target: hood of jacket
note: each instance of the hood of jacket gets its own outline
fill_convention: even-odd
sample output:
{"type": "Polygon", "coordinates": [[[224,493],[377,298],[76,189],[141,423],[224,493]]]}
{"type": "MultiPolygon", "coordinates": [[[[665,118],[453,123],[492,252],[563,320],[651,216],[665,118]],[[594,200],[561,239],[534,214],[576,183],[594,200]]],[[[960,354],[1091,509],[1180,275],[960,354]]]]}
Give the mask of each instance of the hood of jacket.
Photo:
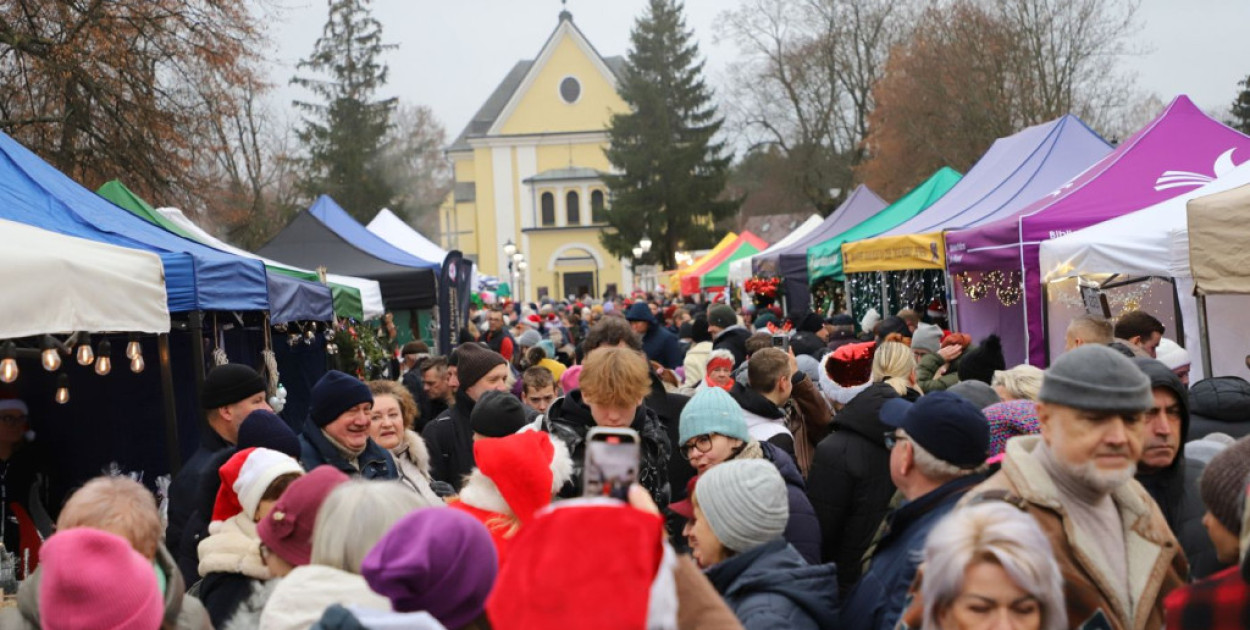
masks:
{"type": "Polygon", "coordinates": [[[896,391],[887,383],[874,383],[855,396],[832,420],[835,430],[847,430],[862,436],[875,444],[881,444],[884,449],[884,434],[892,429],[880,421],[879,414],[882,407],[887,400],[899,397],[896,391]]]}
{"type": "Polygon", "coordinates": [[[834,612],[837,604],[837,589],[836,570],[833,564],[809,565],[796,550],[782,539],[778,539],[733,557],[709,569],[707,575],[717,589],[728,599],[741,601],[752,594],[775,594],[786,598],[816,621],[819,628],[832,628],[837,626],[837,618],[834,612]]]}
{"type": "Polygon", "coordinates": [[[1160,361],[1154,359],[1137,357],[1132,360],[1150,379],[1152,388],[1167,388],[1176,398],[1180,407],[1181,429],[1180,442],[1177,453],[1169,469],[1178,469],[1182,468],[1184,453],[1184,446],[1188,439],[1190,420],[1190,413],[1189,394],[1179,377],[1160,361]]]}
{"type": "Polygon", "coordinates": [[[644,321],[650,324],[650,328],[653,329],[657,327],[655,318],[647,304],[643,302],[635,302],[626,310],[625,319],[630,322],[637,321],[644,321]]]}
{"type": "Polygon", "coordinates": [[[1250,382],[1235,376],[1224,376],[1205,379],[1194,384],[1189,392],[1190,412],[1201,417],[1225,423],[1239,423],[1250,422],[1250,382]]]}
{"type": "Polygon", "coordinates": [[[745,412],[769,419],[781,419],[785,417],[784,411],[770,400],[754,390],[740,383],[735,383],[730,391],[732,397],[745,412]]]}

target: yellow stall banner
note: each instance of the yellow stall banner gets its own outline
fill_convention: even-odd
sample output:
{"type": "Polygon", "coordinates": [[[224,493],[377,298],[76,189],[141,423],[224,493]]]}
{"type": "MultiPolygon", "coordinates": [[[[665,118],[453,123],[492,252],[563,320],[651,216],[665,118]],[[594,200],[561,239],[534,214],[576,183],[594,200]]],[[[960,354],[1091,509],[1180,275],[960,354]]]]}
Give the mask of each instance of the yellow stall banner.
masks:
{"type": "Polygon", "coordinates": [[[942,232],[879,237],[842,244],[844,273],[853,273],[879,271],[899,271],[919,269],[945,269],[945,250],[942,232]]]}

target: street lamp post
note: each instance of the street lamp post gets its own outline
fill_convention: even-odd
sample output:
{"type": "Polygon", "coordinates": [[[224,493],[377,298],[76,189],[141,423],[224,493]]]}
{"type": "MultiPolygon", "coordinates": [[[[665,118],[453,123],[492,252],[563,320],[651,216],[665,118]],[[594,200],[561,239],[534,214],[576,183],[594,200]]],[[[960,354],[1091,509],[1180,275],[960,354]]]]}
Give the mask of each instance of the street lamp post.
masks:
{"type": "Polygon", "coordinates": [[[517,247],[510,238],[504,245],[504,251],[507,262],[507,267],[512,283],[513,296],[514,300],[519,303],[523,301],[523,293],[521,290],[521,277],[524,271],[527,267],[525,260],[524,254],[518,251],[517,247]]]}
{"type": "MultiPolygon", "coordinates": [[[[652,265],[639,265],[636,272],[640,277],[639,285],[643,291],[654,291],[655,287],[651,277],[652,265]]],[[[644,234],[637,245],[633,249],[635,261],[645,254],[650,252],[653,243],[651,239],[644,234]]]]}

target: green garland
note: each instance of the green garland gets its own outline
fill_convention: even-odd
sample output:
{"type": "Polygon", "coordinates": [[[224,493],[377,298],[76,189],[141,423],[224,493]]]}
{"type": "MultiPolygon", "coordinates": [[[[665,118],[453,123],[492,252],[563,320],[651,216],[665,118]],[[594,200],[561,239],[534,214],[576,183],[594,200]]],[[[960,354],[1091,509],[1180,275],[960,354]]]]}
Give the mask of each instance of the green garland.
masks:
{"type": "Polygon", "coordinates": [[[343,319],[336,328],[333,343],[337,345],[339,350],[334,356],[337,369],[365,380],[388,378],[393,354],[388,349],[389,344],[380,328],[368,323],[362,323],[352,319],[343,319]]]}

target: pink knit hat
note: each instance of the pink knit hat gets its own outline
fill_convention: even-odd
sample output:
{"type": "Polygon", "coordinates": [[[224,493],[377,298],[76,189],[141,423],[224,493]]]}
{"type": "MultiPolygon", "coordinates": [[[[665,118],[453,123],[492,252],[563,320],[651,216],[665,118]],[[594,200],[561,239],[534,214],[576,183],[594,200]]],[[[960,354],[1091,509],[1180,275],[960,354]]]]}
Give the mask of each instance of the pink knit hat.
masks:
{"type": "Polygon", "coordinates": [[[349,480],[347,475],[331,466],[323,464],[291,483],[276,502],[267,516],[258,523],[258,534],[263,544],[292,566],[301,566],[310,564],[313,530],[318,510],[326,498],[335,487],[349,480]]]}
{"type": "Polygon", "coordinates": [[[128,541],[113,534],[89,528],[72,528],[57,533],[48,539],[41,548],[41,580],[39,592],[39,606],[43,628],[47,630],[157,630],[161,625],[164,614],[163,598],[158,586],[154,565],[133,549],[128,541]]]}

